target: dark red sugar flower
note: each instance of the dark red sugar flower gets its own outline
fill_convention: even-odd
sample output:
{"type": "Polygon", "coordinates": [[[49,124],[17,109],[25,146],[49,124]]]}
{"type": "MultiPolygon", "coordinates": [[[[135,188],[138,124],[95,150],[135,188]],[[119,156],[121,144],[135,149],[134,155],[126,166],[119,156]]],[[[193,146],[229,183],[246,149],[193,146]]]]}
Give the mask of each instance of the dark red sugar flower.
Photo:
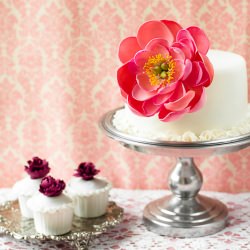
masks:
{"type": "Polygon", "coordinates": [[[25,171],[30,175],[31,179],[35,179],[42,178],[48,174],[50,170],[48,162],[45,160],[43,160],[38,157],[33,157],[31,161],[30,159],[27,163],[28,163],[28,166],[25,166],[25,171]]]}
{"type": "Polygon", "coordinates": [[[39,191],[45,195],[51,197],[59,196],[65,188],[65,182],[62,180],[56,179],[50,176],[47,176],[43,178],[40,185],[39,191]]]}
{"type": "Polygon", "coordinates": [[[78,167],[75,171],[74,176],[79,177],[80,177],[85,180],[90,180],[94,178],[94,176],[100,172],[100,170],[96,169],[94,164],[91,162],[81,162],[78,167]]]}

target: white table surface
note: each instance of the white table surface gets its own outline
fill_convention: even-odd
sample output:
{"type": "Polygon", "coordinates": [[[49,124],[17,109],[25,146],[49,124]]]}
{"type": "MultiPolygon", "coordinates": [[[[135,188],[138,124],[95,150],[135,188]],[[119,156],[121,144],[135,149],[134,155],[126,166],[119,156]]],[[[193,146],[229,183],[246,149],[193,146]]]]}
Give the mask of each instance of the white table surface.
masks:
{"type": "MultiPolygon", "coordinates": [[[[119,250],[148,249],[177,250],[207,250],[211,249],[226,250],[233,250],[250,249],[250,193],[233,194],[210,192],[201,192],[211,197],[219,199],[227,205],[229,210],[229,222],[227,227],[223,230],[213,235],[197,238],[176,239],[164,236],[160,236],[148,231],[143,224],[142,219],[142,213],[143,209],[148,202],[168,194],[168,191],[158,190],[134,190],[112,189],[110,199],[114,201],[120,206],[124,208],[124,218],[122,223],[99,236],[91,242],[89,250],[107,250],[115,249],[119,250]]],[[[43,242],[36,241],[30,242],[16,240],[11,237],[0,233],[0,250],[24,250],[29,249],[40,250],[61,249],[66,250],[74,249],[69,244],[62,242],[49,241],[43,242]]],[[[13,198],[9,189],[0,189],[0,203],[13,198]]]]}

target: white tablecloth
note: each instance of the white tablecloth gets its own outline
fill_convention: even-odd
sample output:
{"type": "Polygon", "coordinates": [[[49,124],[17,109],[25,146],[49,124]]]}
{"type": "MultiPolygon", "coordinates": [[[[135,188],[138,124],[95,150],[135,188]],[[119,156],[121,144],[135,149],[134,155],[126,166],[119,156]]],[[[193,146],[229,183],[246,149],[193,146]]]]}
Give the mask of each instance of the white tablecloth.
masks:
{"type": "MultiPolygon", "coordinates": [[[[160,236],[148,231],[144,226],[142,222],[142,212],[145,205],[150,201],[163,196],[169,192],[161,190],[131,190],[113,189],[111,193],[111,200],[115,201],[120,206],[124,208],[124,218],[122,223],[114,228],[108,231],[92,241],[89,250],[107,250],[111,249],[124,250],[158,249],[167,250],[217,250],[231,250],[250,249],[250,193],[233,194],[210,192],[202,192],[202,193],[220,200],[228,206],[229,212],[229,224],[225,229],[216,234],[209,236],[197,238],[178,239],[174,238],[160,236]]],[[[74,248],[63,242],[48,241],[44,242],[35,241],[33,242],[19,241],[0,233],[0,249],[3,250],[23,250],[29,249],[39,250],[58,249],[69,250],[74,248]]],[[[11,198],[9,189],[0,189],[0,203],[11,198]]]]}

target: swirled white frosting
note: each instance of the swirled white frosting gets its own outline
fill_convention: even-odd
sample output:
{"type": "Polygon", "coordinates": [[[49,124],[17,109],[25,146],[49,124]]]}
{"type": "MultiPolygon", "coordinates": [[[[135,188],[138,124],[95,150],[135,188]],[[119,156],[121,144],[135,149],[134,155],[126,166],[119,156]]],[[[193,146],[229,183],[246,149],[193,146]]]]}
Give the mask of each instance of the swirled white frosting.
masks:
{"type": "Polygon", "coordinates": [[[120,131],[126,134],[143,138],[155,140],[178,141],[190,142],[201,141],[207,141],[228,138],[242,135],[250,132],[250,105],[249,103],[247,115],[242,120],[238,122],[238,124],[229,128],[221,129],[214,129],[201,131],[200,133],[195,133],[190,129],[183,133],[177,133],[170,129],[164,129],[164,131],[158,128],[152,131],[152,123],[149,129],[147,126],[147,122],[141,123],[134,122],[128,114],[126,108],[118,110],[115,114],[112,121],[115,128],[120,131]]]}

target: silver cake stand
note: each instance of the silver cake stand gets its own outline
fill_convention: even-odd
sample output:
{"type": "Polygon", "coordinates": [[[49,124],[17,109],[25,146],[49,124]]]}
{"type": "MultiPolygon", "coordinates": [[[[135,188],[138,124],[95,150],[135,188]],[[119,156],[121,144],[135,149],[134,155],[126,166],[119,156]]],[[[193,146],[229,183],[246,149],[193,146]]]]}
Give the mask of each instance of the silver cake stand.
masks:
{"type": "Polygon", "coordinates": [[[145,207],[143,215],[144,223],[149,230],[161,235],[184,238],[187,237],[198,237],[213,234],[221,230],[226,226],[228,214],[227,207],[220,201],[198,194],[203,182],[202,174],[193,161],[193,157],[208,156],[219,154],[223,154],[237,151],[250,146],[250,133],[237,137],[211,141],[199,142],[182,142],[158,141],[141,138],[129,135],[119,131],[113,126],[112,121],[114,115],[118,108],[105,114],[100,121],[101,128],[105,131],[106,135],[118,141],[127,148],[140,152],[151,154],[177,157],[177,164],[170,173],[168,183],[173,195],[168,196],[152,201],[145,207]]]}

